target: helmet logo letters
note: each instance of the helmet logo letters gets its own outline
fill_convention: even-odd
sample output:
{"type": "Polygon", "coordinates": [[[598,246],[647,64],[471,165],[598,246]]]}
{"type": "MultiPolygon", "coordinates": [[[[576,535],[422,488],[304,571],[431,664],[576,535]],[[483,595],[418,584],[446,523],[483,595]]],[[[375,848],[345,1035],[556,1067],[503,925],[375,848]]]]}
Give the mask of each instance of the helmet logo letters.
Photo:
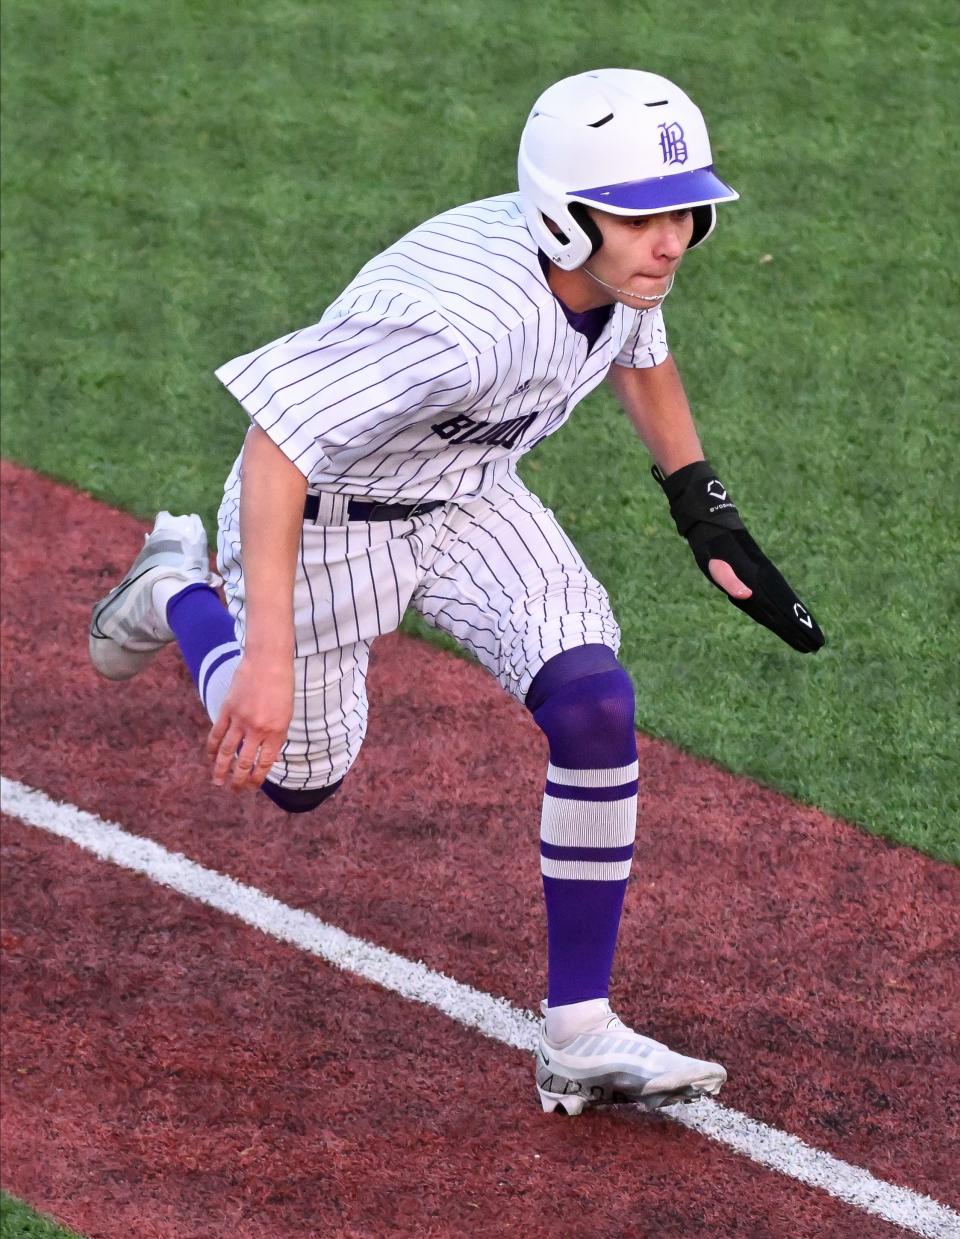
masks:
{"type": "Polygon", "coordinates": [[[664,164],[684,164],[688,158],[688,152],[684,132],[680,124],[676,122],[659,124],[660,136],[659,141],[664,164]]]}

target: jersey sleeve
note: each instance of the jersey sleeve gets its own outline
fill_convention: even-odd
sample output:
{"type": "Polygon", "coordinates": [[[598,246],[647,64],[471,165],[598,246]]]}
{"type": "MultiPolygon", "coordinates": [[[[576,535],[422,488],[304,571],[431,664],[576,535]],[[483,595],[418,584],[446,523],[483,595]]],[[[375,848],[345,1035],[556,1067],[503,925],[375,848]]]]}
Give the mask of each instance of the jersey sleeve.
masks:
{"type": "Polygon", "coordinates": [[[475,375],[459,338],[436,309],[414,303],[388,314],[376,301],[348,309],[337,308],[312,326],[279,339],[219,367],[215,374],[255,422],[310,481],[313,474],[330,467],[339,449],[413,424],[423,410],[454,408],[471,396],[475,375]]]}
{"type": "Polygon", "coordinates": [[[647,368],[658,365],[665,360],[669,354],[663,317],[661,309],[657,308],[637,313],[637,321],[624,342],[620,352],[615,359],[615,364],[630,368],[647,368]]]}

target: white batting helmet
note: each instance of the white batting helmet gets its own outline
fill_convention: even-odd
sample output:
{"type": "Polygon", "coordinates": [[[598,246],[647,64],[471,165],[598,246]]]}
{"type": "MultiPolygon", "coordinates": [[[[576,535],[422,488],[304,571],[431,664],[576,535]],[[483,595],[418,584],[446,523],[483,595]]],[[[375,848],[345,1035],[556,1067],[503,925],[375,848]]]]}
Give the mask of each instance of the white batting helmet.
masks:
{"type": "Polygon", "coordinates": [[[590,206],[618,215],[635,216],[691,207],[695,225],[689,248],[699,244],[710,234],[716,221],[715,203],[736,200],[740,195],[714,174],[709,139],[703,116],[691,99],[667,78],[638,70],[602,69],[568,77],[548,88],[535,102],[521,137],[518,166],[520,196],[529,228],[544,254],[566,271],[581,266],[598,247],[600,235],[584,208],[590,206]],[[544,216],[562,229],[560,237],[548,228],[544,216]]]}

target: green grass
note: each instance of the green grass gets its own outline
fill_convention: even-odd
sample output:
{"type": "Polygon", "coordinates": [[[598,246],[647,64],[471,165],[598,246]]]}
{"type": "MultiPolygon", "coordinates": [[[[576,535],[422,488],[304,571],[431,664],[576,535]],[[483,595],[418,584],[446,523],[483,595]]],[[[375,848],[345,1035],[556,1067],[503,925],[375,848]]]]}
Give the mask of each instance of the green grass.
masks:
{"type": "Polygon", "coordinates": [[[4,1192],[0,1192],[0,1239],[79,1239],[76,1233],[61,1227],[48,1218],[32,1210],[27,1206],[4,1192]]]}
{"type": "Polygon", "coordinates": [[[384,5],[268,0],[254,7],[182,0],[9,0],[4,7],[5,129],[4,453],[146,517],[161,506],[199,510],[212,523],[223,476],[239,445],[244,418],[210,373],[219,362],[314,319],[366,258],[425,216],[458,202],[513,188],[516,138],[533,97],[556,77],[600,64],[636,64],[677,78],[702,105],[711,127],[718,170],[742,192],[707,245],[689,258],[668,305],[668,327],[709,451],[758,538],[818,615],[830,643],[816,658],[801,658],[741,616],[705,583],[670,523],[641,448],[606,394],[594,396],[525,465],[525,477],[555,509],[612,596],[624,630],[623,654],[637,682],[640,727],[803,799],[942,857],[959,859],[957,496],[951,433],[957,427],[955,230],[944,168],[956,165],[957,11],[945,0],[914,5],[816,0],[794,11],[766,0],[733,0],[716,20],[692,0],[678,0],[667,21],[661,7],[615,3],[534,5],[492,0],[384,5]]]}

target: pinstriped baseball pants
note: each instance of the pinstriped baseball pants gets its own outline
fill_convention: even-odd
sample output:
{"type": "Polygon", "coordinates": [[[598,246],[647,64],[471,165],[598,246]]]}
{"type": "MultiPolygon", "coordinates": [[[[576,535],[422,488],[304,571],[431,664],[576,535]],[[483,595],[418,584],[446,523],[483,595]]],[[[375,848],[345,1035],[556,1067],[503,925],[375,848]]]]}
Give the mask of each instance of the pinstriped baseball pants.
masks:
{"type": "MultiPolygon", "coordinates": [[[[397,628],[407,607],[413,607],[429,624],[450,634],[522,703],[537,671],[555,654],[585,644],[604,644],[618,652],[620,635],[605,589],[594,579],[551,511],[513,474],[482,495],[405,521],[345,522],[347,496],[322,494],[317,523],[304,525],[294,595],[296,651],[294,714],[286,742],[269,778],[293,789],[320,787],[344,777],[358,756],[367,727],[366,673],[372,640],[397,628]]],[[[245,604],[242,552],[239,534],[239,481],[232,475],[219,513],[218,564],[240,643],[244,640],[245,604]]]]}

